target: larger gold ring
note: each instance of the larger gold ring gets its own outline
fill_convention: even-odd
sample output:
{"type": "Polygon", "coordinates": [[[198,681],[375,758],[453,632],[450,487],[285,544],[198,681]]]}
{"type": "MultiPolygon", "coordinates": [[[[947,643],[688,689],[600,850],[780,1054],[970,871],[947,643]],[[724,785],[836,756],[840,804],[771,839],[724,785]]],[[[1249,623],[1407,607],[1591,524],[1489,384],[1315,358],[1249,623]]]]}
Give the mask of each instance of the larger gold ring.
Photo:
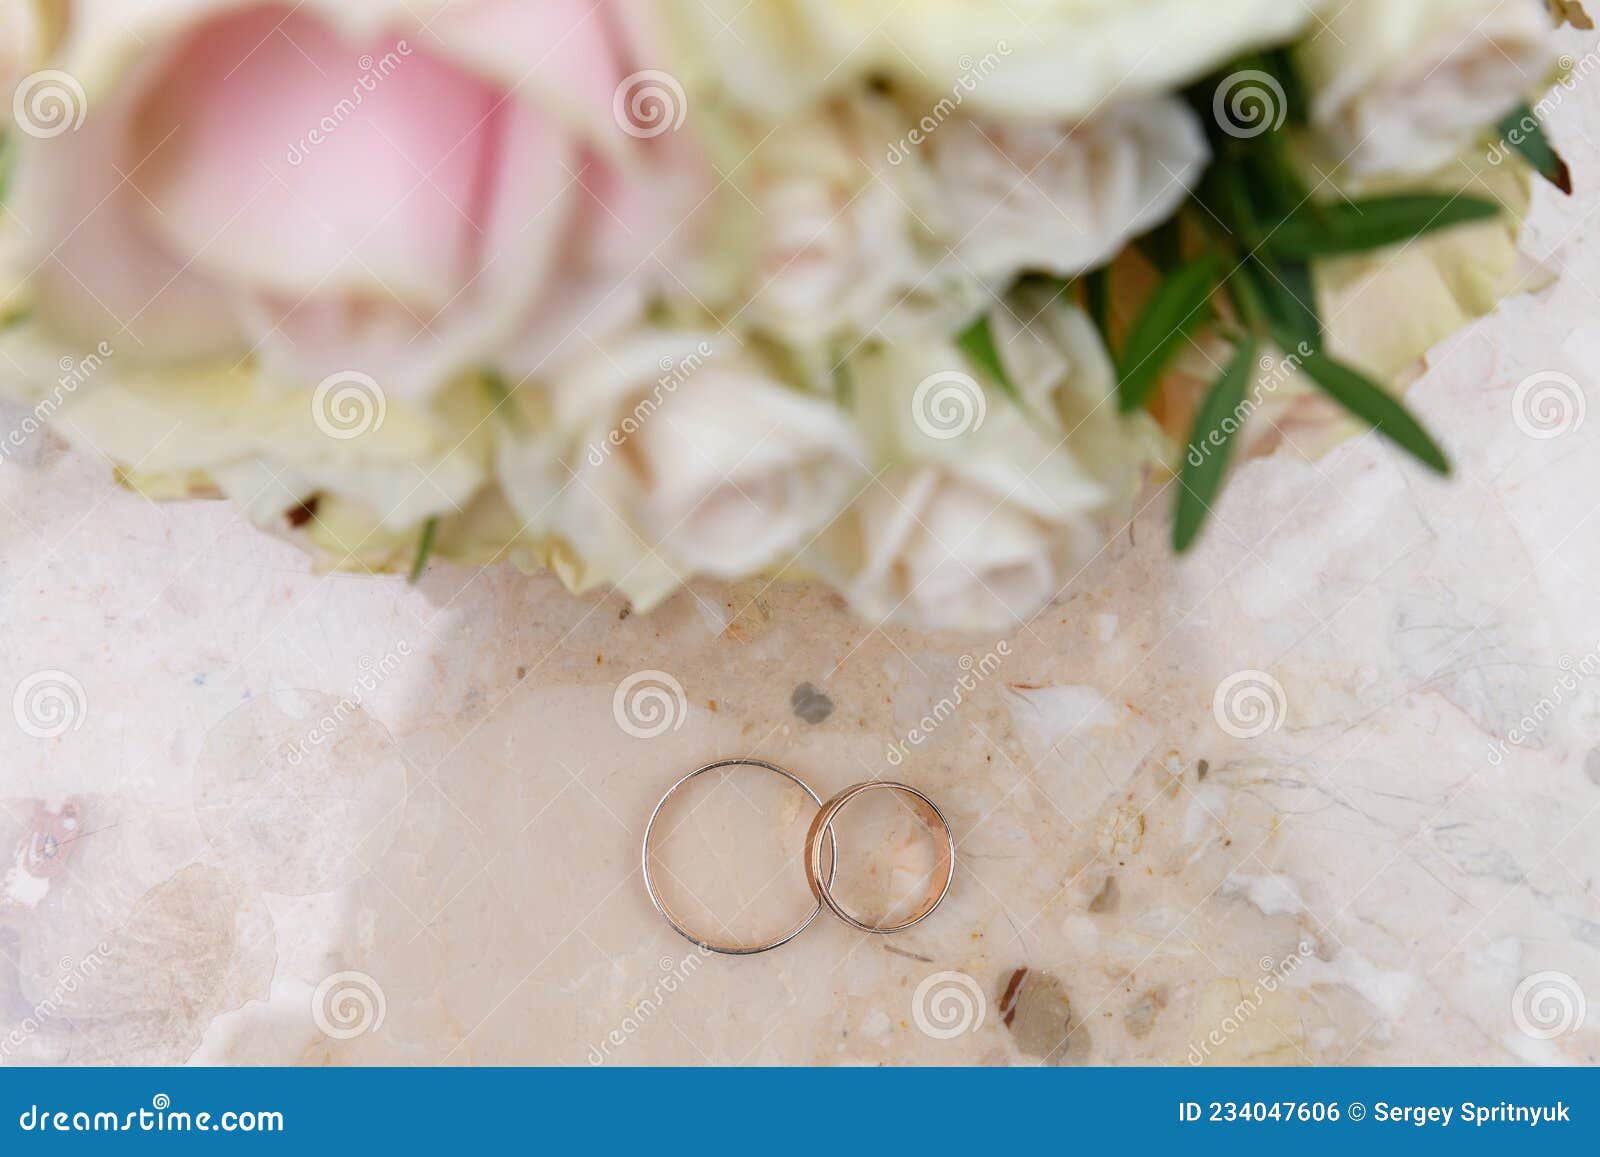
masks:
{"type": "MultiPolygon", "coordinates": [[[[791,930],[772,940],[754,945],[741,945],[713,942],[693,931],[678,919],[662,898],[654,885],[651,866],[652,837],[658,820],[667,802],[693,779],[712,771],[733,767],[752,767],[771,772],[797,785],[818,807],[822,805],[821,797],[806,783],[792,772],[773,764],[753,758],[735,758],[715,762],[692,771],[674,783],[660,799],[650,817],[642,843],[642,871],[646,890],[653,905],[666,922],[679,934],[702,949],[719,954],[739,956],[763,953],[787,944],[805,930],[821,912],[822,903],[820,899],[805,919],[791,930]]],[[[830,865],[828,880],[830,884],[835,865],[830,865]]]]}
{"type": "Polygon", "coordinates": [[[845,789],[821,806],[809,829],[804,852],[806,876],[814,896],[841,920],[862,931],[875,934],[891,934],[906,930],[932,914],[949,890],[954,875],[955,845],[952,831],[942,812],[925,794],[905,784],[887,781],[867,781],[845,789]],[[886,790],[912,797],[923,813],[922,818],[931,831],[944,833],[941,860],[923,902],[908,919],[891,925],[880,925],[863,921],[846,910],[831,894],[833,870],[837,865],[837,847],[831,825],[842,809],[857,796],[873,790],[886,790]],[[825,834],[835,852],[826,880],[822,868],[822,851],[825,834]]]}

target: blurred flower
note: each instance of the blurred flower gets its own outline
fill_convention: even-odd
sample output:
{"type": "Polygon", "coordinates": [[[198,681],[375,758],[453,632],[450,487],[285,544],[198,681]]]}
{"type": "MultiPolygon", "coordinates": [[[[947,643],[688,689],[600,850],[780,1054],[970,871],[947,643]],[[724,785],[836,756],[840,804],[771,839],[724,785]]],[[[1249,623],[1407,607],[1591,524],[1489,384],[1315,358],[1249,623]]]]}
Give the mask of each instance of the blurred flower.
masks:
{"type": "Polygon", "coordinates": [[[842,343],[853,344],[868,334],[897,335],[928,329],[942,330],[975,308],[982,294],[975,276],[944,259],[926,224],[932,214],[933,176],[917,164],[895,166],[886,157],[886,145],[899,128],[899,113],[889,102],[865,99],[831,101],[775,134],[764,133],[752,147],[740,141],[728,165],[742,195],[728,197],[729,216],[747,208],[745,229],[727,229],[737,273],[729,289],[729,314],[744,326],[787,343],[802,355],[827,353],[842,343]]]}
{"type": "Polygon", "coordinates": [[[862,451],[854,431],[836,405],[786,387],[768,375],[759,362],[707,334],[644,331],[612,343],[595,355],[519,392],[519,411],[501,430],[499,476],[503,489],[534,537],[557,543],[558,571],[576,590],[612,585],[645,611],[695,574],[731,579],[783,565],[835,516],[862,484],[862,451]]]}
{"type": "Polygon", "coordinates": [[[1042,270],[1069,277],[1105,263],[1133,238],[1169,217],[1187,198],[1209,159],[1209,149],[1197,118],[1181,100],[1162,97],[1118,106],[1078,125],[953,119],[930,136],[940,200],[956,251],[965,265],[1003,287],[1021,272],[1042,270]]]}
{"type": "Polygon", "coordinates": [[[1312,99],[1312,117],[1334,159],[1356,173],[1428,173],[1446,164],[1549,79],[1554,66],[1553,23],[1545,0],[1340,0],[1298,51],[1312,99]]]}
{"type": "Polygon", "coordinates": [[[42,34],[42,14],[38,0],[0,0],[0,97],[7,103],[1,127],[10,120],[10,105],[19,82],[33,67],[40,53],[42,34]]]}
{"type": "Polygon", "coordinates": [[[118,353],[108,355],[105,382],[90,379],[63,399],[57,428],[75,445],[90,448],[120,465],[122,481],[153,498],[193,497],[221,492],[257,525],[277,530],[334,516],[334,510],[359,511],[364,533],[345,532],[341,554],[326,560],[329,566],[370,565],[373,570],[409,564],[422,522],[462,511],[491,477],[491,401],[480,381],[462,379],[428,408],[372,393],[359,378],[342,385],[342,393],[291,390],[262,384],[255,372],[223,363],[160,370],[114,366],[118,353]],[[375,560],[368,550],[390,540],[407,543],[404,563],[375,560]],[[348,437],[329,436],[330,429],[350,433],[348,437]]]}
{"type": "Polygon", "coordinates": [[[840,91],[867,76],[884,76],[930,105],[947,97],[968,77],[979,77],[965,97],[973,109],[1009,116],[1085,119],[1109,104],[1171,90],[1250,48],[1282,42],[1305,28],[1315,12],[1336,6],[1328,0],[946,0],[763,0],[671,0],[681,38],[708,59],[704,72],[746,106],[769,115],[788,115],[828,91],[840,91]],[[982,67],[993,56],[998,67],[982,67]]]}
{"type": "Polygon", "coordinates": [[[1042,313],[997,314],[992,322],[1021,397],[1016,400],[979,381],[956,348],[930,345],[887,346],[865,352],[852,362],[861,423],[871,438],[882,474],[822,538],[810,557],[817,570],[837,585],[857,613],[872,621],[951,629],[1006,630],[1034,615],[1056,597],[1106,541],[1105,518],[1150,462],[1157,439],[1144,415],[1124,423],[1116,414],[1111,364],[1091,323],[1076,310],[1056,303],[1042,313]],[[947,388],[943,413],[931,382],[947,388]]]}
{"type": "Polygon", "coordinates": [[[249,358],[264,369],[263,380],[297,389],[357,366],[395,400],[426,401],[461,373],[492,361],[555,303],[582,300],[592,316],[611,298],[638,303],[633,283],[656,267],[647,257],[682,218],[671,182],[655,178],[658,143],[626,133],[614,119],[614,94],[631,64],[603,6],[581,0],[436,0],[420,7],[395,0],[352,5],[322,0],[293,5],[187,0],[131,7],[117,0],[76,2],[58,64],[87,95],[87,115],[78,131],[21,141],[10,205],[28,239],[32,310],[26,334],[11,336],[69,353],[107,339],[123,351],[122,367],[249,358]]]}
{"type": "Polygon", "coordinates": [[[1335,356],[1402,390],[1418,375],[1421,359],[1431,348],[1491,311],[1523,282],[1528,269],[1518,250],[1518,239],[1531,204],[1533,175],[1529,167],[1513,157],[1495,166],[1471,154],[1421,184],[1437,192],[1460,193],[1499,202],[1503,213],[1490,220],[1441,231],[1383,252],[1322,260],[1314,267],[1318,304],[1326,323],[1328,348],[1335,356]]]}

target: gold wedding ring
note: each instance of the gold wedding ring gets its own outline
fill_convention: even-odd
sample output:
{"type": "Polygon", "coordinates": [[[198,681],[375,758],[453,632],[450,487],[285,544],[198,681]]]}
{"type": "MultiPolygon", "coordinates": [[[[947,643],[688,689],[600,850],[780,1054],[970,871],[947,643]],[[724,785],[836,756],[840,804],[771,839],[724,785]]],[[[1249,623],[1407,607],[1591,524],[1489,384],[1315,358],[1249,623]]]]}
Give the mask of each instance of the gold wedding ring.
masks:
{"type": "Polygon", "coordinates": [[[814,896],[841,920],[861,931],[874,934],[892,934],[906,930],[925,919],[935,911],[949,890],[954,875],[955,845],[952,830],[939,808],[923,793],[905,784],[887,781],[867,781],[845,789],[822,805],[809,830],[805,847],[804,864],[808,882],[814,896]],[[885,790],[909,797],[923,822],[936,836],[943,833],[940,861],[920,905],[908,918],[890,925],[863,921],[848,911],[832,896],[831,887],[837,862],[837,847],[832,825],[839,813],[854,799],[873,790],[885,790]],[[822,871],[822,850],[825,835],[835,851],[826,878],[822,871]]]}
{"type": "Polygon", "coordinates": [[[875,935],[902,932],[932,915],[948,892],[954,876],[955,842],[952,830],[939,808],[924,793],[905,784],[887,781],[866,781],[844,789],[825,802],[801,777],[772,763],[752,758],[734,758],[719,761],[694,770],[676,781],[659,800],[646,827],[641,854],[644,884],[653,906],[674,931],[708,952],[739,956],[759,954],[786,945],[809,927],[824,907],[853,928],[875,935]],[[718,942],[690,929],[668,906],[655,885],[651,860],[656,825],[667,803],[692,780],[715,770],[749,766],[778,775],[801,788],[818,807],[803,846],[802,866],[816,905],[802,922],[777,938],[753,945],[718,942]],[[909,798],[920,819],[936,837],[942,838],[940,857],[932,880],[918,907],[908,918],[892,924],[880,924],[862,920],[844,908],[831,893],[837,862],[837,839],[832,824],[846,806],[862,794],[881,789],[909,798]],[[830,851],[824,873],[824,842],[830,851]]]}

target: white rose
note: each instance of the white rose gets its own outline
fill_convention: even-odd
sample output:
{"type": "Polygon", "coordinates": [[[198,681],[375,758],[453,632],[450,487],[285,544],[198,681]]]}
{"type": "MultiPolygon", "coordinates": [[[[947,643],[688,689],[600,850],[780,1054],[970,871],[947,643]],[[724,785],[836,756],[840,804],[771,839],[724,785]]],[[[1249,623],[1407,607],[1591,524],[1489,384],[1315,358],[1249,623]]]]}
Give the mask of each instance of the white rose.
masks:
{"type": "Polygon", "coordinates": [[[40,50],[43,33],[39,0],[0,0],[0,97],[5,103],[4,120],[0,120],[0,136],[9,126],[17,85],[34,67],[40,50]]]}
{"type": "Polygon", "coordinates": [[[836,101],[762,139],[751,150],[739,149],[726,165],[742,194],[728,197],[727,214],[747,209],[743,240],[727,312],[738,324],[776,337],[830,366],[837,344],[853,345],[868,333],[896,336],[919,328],[943,330],[974,308],[983,293],[975,278],[945,257],[923,222],[932,215],[933,182],[920,165],[897,165],[888,160],[888,144],[901,125],[897,111],[887,102],[866,98],[836,101]]]}
{"type": "Polygon", "coordinates": [[[1144,415],[1125,422],[1116,415],[1111,363],[1086,317],[1058,304],[1027,328],[1001,314],[993,322],[1024,405],[981,383],[954,348],[924,345],[886,348],[863,353],[852,363],[862,426],[871,434],[882,473],[850,509],[819,541],[811,561],[865,619],[934,628],[1005,630],[1037,613],[1058,595],[1105,541],[1105,518],[1153,460],[1158,441],[1144,415]]]}
{"type": "Polygon", "coordinates": [[[1323,25],[1298,50],[1312,102],[1312,116],[1330,154],[1355,174],[1430,172],[1453,160],[1485,129],[1496,124],[1523,99],[1547,84],[1554,61],[1553,26],[1545,0],[1344,0],[1331,7],[1323,25]]]}
{"type": "Polygon", "coordinates": [[[945,220],[962,263],[1002,286],[1023,270],[1039,270],[1069,277],[1106,263],[1133,238],[1169,217],[1187,198],[1211,156],[1202,127],[1189,107],[1177,99],[1159,98],[1122,105],[1079,125],[956,119],[945,122],[928,136],[945,220]]]}
{"type": "Polygon", "coordinates": [[[1517,246],[1532,200],[1533,173],[1520,159],[1510,158],[1497,165],[1469,157],[1475,163],[1448,167],[1426,187],[1444,193],[1458,193],[1497,201],[1503,211],[1494,219],[1453,227],[1382,252],[1319,260],[1314,267],[1318,304],[1327,328],[1326,339],[1330,352],[1380,380],[1402,387],[1415,377],[1428,350],[1492,311],[1511,292],[1533,288],[1527,276],[1532,268],[1517,246]]]}
{"type": "Polygon", "coordinates": [[[1247,50],[1289,40],[1306,27],[1315,12],[1337,6],[1327,0],[862,0],[674,0],[674,11],[686,58],[705,56],[704,82],[721,84],[741,103],[770,115],[788,115],[828,91],[838,91],[868,75],[882,75],[933,103],[968,85],[971,106],[998,114],[1083,118],[1108,103],[1167,92],[1247,50]]]}
{"type": "Polygon", "coordinates": [[[415,542],[426,519],[456,516],[491,478],[491,397],[479,380],[461,380],[432,407],[423,408],[385,394],[375,380],[356,374],[331,377],[325,388],[298,391],[262,382],[257,373],[228,363],[158,371],[123,365],[121,352],[104,343],[98,352],[57,366],[57,377],[37,407],[70,442],[120,464],[123,479],[153,499],[222,494],[235,501],[248,518],[267,529],[282,529],[309,504],[358,511],[368,530],[342,541],[349,560],[334,558],[331,565],[372,564],[366,549],[382,539],[415,542]]]}
{"type": "Polygon", "coordinates": [[[695,573],[729,579],[783,565],[844,507],[860,487],[864,455],[855,432],[836,406],[775,382],[756,361],[731,349],[729,339],[706,335],[644,331],[557,372],[501,435],[499,476],[503,488],[534,536],[555,539],[569,562],[560,572],[579,591],[603,584],[620,590],[641,610],[650,609],[695,573]]]}

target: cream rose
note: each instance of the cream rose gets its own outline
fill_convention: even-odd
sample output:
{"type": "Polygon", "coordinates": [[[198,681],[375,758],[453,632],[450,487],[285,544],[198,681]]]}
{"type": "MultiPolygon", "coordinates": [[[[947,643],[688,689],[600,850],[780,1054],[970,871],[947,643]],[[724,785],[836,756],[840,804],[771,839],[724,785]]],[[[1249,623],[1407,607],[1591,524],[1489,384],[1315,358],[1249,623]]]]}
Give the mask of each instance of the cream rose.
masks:
{"type": "Polygon", "coordinates": [[[1529,95],[1548,83],[1554,63],[1553,23],[1545,0],[1350,0],[1331,6],[1324,23],[1298,51],[1312,99],[1312,117],[1331,156],[1354,174],[1427,173],[1448,163],[1529,95]]]}
{"type": "Polygon", "coordinates": [[[1186,104],[1172,98],[1159,98],[1121,105],[1077,126],[1033,121],[949,120],[931,133],[925,147],[931,150],[943,220],[963,265],[1003,287],[1019,272],[1036,269],[1070,277],[1107,262],[1130,240],[1169,217],[1188,196],[1210,157],[1203,129],[1186,104]]]}
{"type": "Polygon", "coordinates": [[[1026,327],[1002,311],[993,320],[1003,354],[1023,397],[1022,405],[981,382],[956,349],[937,346],[887,347],[863,353],[852,364],[862,425],[871,435],[881,474],[847,513],[819,541],[812,561],[865,619],[934,628],[1006,631],[1054,600],[1105,540],[1105,516],[1138,485],[1159,444],[1150,421],[1142,415],[1125,422],[1115,412],[1113,368],[1091,324],[1076,310],[1053,304],[1026,327]]]}
{"type": "Polygon", "coordinates": [[[575,298],[589,306],[564,326],[610,315],[608,299],[635,300],[636,277],[660,268],[640,260],[680,222],[682,207],[654,171],[667,139],[626,131],[614,118],[614,94],[634,65],[605,5],[581,0],[373,0],[357,5],[326,0],[294,4],[184,0],[128,5],[118,0],[78,0],[57,63],[84,91],[82,126],[44,139],[23,136],[9,205],[29,242],[31,317],[10,344],[31,341],[70,355],[109,340],[126,366],[250,360],[269,382],[310,390],[331,374],[358,371],[376,379],[390,398],[425,403],[460,374],[488,364],[575,298]]]}
{"type": "Polygon", "coordinates": [[[43,30],[39,0],[0,0],[0,98],[5,101],[4,121],[0,121],[0,134],[9,128],[18,86],[24,76],[32,70],[40,50],[43,30]]]}
{"type": "Polygon", "coordinates": [[[742,194],[728,197],[728,214],[747,210],[730,254],[738,274],[732,279],[726,312],[737,325],[777,338],[830,367],[838,346],[850,347],[867,334],[894,335],[946,327],[978,307],[983,290],[972,273],[951,262],[926,223],[936,212],[933,176],[918,164],[896,164],[888,158],[887,144],[900,129],[899,111],[886,101],[864,98],[832,101],[774,133],[763,131],[748,149],[741,138],[726,165],[742,194]]]}
{"type": "Polygon", "coordinates": [[[844,507],[862,484],[864,455],[857,436],[836,405],[783,386],[727,338],[704,334],[641,331],[552,376],[543,388],[525,387],[518,417],[500,431],[499,479],[533,536],[551,540],[565,563],[557,569],[578,591],[605,584],[623,592],[641,611],[654,606],[694,574],[731,579],[783,565],[844,507]]]}
{"type": "Polygon", "coordinates": [[[932,105],[964,86],[972,108],[1007,116],[1088,117],[1109,103],[1167,92],[1246,50],[1291,39],[1307,26],[1314,13],[1336,6],[1328,0],[958,0],[672,0],[674,18],[685,52],[709,58],[703,74],[748,107],[773,115],[789,115],[822,94],[871,76],[884,76],[932,105]]]}

